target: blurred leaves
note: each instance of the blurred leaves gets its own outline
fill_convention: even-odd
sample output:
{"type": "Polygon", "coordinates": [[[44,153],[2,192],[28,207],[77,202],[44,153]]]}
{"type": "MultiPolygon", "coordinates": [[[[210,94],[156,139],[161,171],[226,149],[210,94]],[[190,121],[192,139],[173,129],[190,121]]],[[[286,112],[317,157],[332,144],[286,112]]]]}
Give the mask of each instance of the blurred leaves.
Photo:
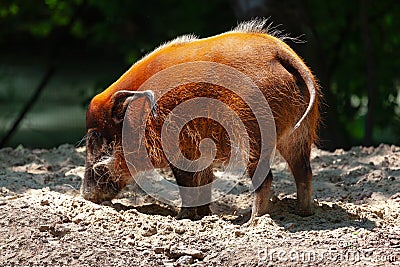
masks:
{"type": "Polygon", "coordinates": [[[139,57],[137,50],[144,52],[150,50],[159,44],[160,40],[168,40],[182,34],[191,33],[211,35],[226,30],[227,26],[232,27],[236,22],[228,1],[220,0],[211,1],[206,4],[200,1],[167,0],[163,1],[151,0],[141,2],[124,0],[117,1],[99,0],[34,0],[30,1],[18,0],[14,1],[6,0],[0,4],[0,15],[2,19],[0,23],[0,39],[14,38],[19,34],[29,34],[34,38],[50,38],[58,32],[61,27],[69,26],[68,33],[70,38],[85,39],[85,43],[95,47],[98,46],[111,45],[113,50],[125,55],[130,59],[139,57]]]}
{"type": "MultiPolygon", "coordinates": [[[[153,0],[139,1],[121,0],[117,1],[101,0],[2,0],[0,4],[0,45],[9,45],[14,42],[27,43],[43,42],[65,46],[78,43],[83,51],[92,50],[98,53],[99,51],[123,58],[128,62],[132,63],[161,43],[179,35],[191,33],[204,37],[223,32],[235,26],[237,22],[233,12],[233,0],[194,1],[180,0],[153,0]]],[[[298,25],[301,32],[306,32],[309,42],[302,46],[306,60],[319,78],[323,88],[327,110],[333,118],[326,120],[325,133],[336,132],[336,137],[330,136],[336,146],[348,147],[362,142],[368,97],[366,86],[367,80],[365,68],[365,47],[361,33],[360,2],[343,0],[331,1],[308,0],[296,1],[263,1],[266,7],[274,5],[278,7],[276,14],[264,7],[261,16],[270,17],[273,22],[276,16],[282,15],[283,29],[288,25],[298,25]],[[288,12],[285,16],[285,6],[288,12]]],[[[374,142],[400,142],[400,3],[396,0],[385,0],[381,1],[368,1],[368,23],[374,50],[376,77],[376,96],[374,142]]],[[[285,28],[291,33],[291,28],[285,28]]]]}
{"type": "MultiPolygon", "coordinates": [[[[330,90],[330,98],[325,100],[330,107],[329,112],[334,113],[337,123],[334,127],[332,120],[327,127],[329,131],[338,131],[344,138],[338,146],[347,147],[357,144],[361,144],[364,136],[363,126],[365,122],[368,99],[367,90],[366,61],[365,46],[361,33],[360,5],[358,1],[328,1],[308,0],[311,19],[311,26],[315,29],[321,56],[317,64],[322,65],[321,69],[326,72],[317,76],[322,77],[323,91],[330,90]]],[[[375,89],[374,143],[387,142],[400,143],[400,115],[399,110],[400,102],[398,96],[400,92],[400,73],[399,69],[400,63],[400,2],[391,0],[384,1],[368,1],[367,19],[374,53],[367,56],[374,57],[376,71],[375,76],[376,80],[375,89]]]]}

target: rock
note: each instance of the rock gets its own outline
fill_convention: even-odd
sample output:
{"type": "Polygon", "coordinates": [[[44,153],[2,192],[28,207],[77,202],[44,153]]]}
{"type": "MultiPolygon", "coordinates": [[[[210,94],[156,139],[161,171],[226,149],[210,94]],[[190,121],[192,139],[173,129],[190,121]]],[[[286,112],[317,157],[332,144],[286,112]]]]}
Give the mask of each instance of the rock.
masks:
{"type": "Polygon", "coordinates": [[[203,252],[199,250],[195,249],[185,249],[183,252],[188,255],[192,256],[194,258],[199,259],[203,259],[204,257],[203,252]]]}
{"type": "Polygon", "coordinates": [[[246,234],[242,231],[238,230],[236,232],[235,230],[235,235],[236,237],[240,237],[246,234]]]}
{"type": "Polygon", "coordinates": [[[21,209],[25,209],[30,207],[28,203],[25,203],[21,204],[22,205],[18,207],[21,209]]]}
{"type": "Polygon", "coordinates": [[[218,221],[219,219],[220,218],[216,215],[210,215],[212,216],[207,216],[203,218],[203,220],[209,222],[213,223],[218,221]]]}
{"type": "Polygon", "coordinates": [[[171,246],[167,252],[167,256],[171,258],[178,258],[182,256],[187,255],[191,256],[194,258],[199,259],[203,259],[204,257],[204,255],[202,251],[195,249],[187,248],[183,247],[171,246]]]}
{"type": "Polygon", "coordinates": [[[62,237],[69,233],[70,233],[71,230],[68,228],[61,225],[57,225],[49,228],[49,233],[55,237],[62,237]]]}
{"type": "Polygon", "coordinates": [[[48,199],[45,199],[41,200],[40,204],[41,206],[45,206],[49,205],[49,200],[48,199]]]}
{"type": "Polygon", "coordinates": [[[143,250],[142,253],[142,255],[146,257],[150,255],[152,253],[148,250],[143,250]]]}
{"type": "Polygon", "coordinates": [[[136,244],[135,240],[131,238],[127,238],[125,241],[125,244],[130,245],[134,245],[132,246],[136,245],[136,244]]]}
{"type": "Polygon", "coordinates": [[[400,193],[396,193],[389,198],[395,200],[400,200],[400,193]]]}
{"type": "Polygon", "coordinates": [[[174,262],[170,260],[163,260],[162,263],[163,261],[163,266],[166,267],[172,267],[176,266],[175,262],[174,262]]]}
{"type": "Polygon", "coordinates": [[[66,215],[61,215],[60,218],[60,222],[63,223],[67,223],[71,222],[71,219],[66,215]]]}
{"type": "Polygon", "coordinates": [[[113,205],[114,204],[110,201],[103,201],[101,204],[101,205],[106,206],[112,207],[113,205]]]}
{"type": "Polygon", "coordinates": [[[163,247],[156,247],[155,246],[154,251],[156,254],[160,254],[164,252],[165,250],[165,248],[163,247]]]}
{"type": "Polygon", "coordinates": [[[192,264],[194,260],[192,256],[188,255],[184,255],[179,258],[178,259],[176,262],[178,266],[181,265],[188,265],[192,264]]]}
{"type": "Polygon", "coordinates": [[[363,199],[370,198],[372,196],[372,192],[368,191],[363,191],[363,193],[362,191],[358,197],[359,200],[365,200],[363,199]]]}
{"type": "Polygon", "coordinates": [[[295,226],[295,224],[293,223],[288,223],[284,225],[285,230],[289,230],[294,228],[295,226]]]}
{"type": "Polygon", "coordinates": [[[72,219],[72,223],[73,222],[76,224],[78,224],[84,220],[85,216],[85,215],[81,213],[77,215],[72,219]]]}
{"type": "Polygon", "coordinates": [[[152,227],[142,229],[145,231],[142,232],[142,236],[147,237],[151,236],[157,233],[157,228],[152,226],[152,227]]]}
{"type": "Polygon", "coordinates": [[[343,177],[341,177],[342,175],[340,176],[333,176],[329,178],[330,182],[335,183],[341,182],[343,181],[343,177]]]}
{"type": "Polygon", "coordinates": [[[186,230],[182,227],[178,227],[175,229],[175,233],[180,234],[186,233],[185,232],[186,230]]]}
{"type": "Polygon", "coordinates": [[[39,229],[40,232],[44,232],[49,231],[50,227],[51,226],[45,225],[40,225],[38,229],[39,229]]]}
{"type": "Polygon", "coordinates": [[[378,217],[382,219],[384,215],[384,211],[383,210],[374,208],[375,209],[371,209],[371,212],[378,216],[378,217]]]}
{"type": "Polygon", "coordinates": [[[271,203],[277,203],[279,200],[278,196],[274,194],[273,194],[271,198],[271,203]]]}

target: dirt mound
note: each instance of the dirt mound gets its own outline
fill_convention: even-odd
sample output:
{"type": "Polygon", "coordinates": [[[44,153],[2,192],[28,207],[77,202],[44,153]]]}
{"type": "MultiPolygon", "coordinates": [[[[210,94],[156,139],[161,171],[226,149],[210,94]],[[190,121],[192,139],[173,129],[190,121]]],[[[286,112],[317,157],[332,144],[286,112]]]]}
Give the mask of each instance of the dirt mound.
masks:
{"type": "MultiPolygon", "coordinates": [[[[84,149],[66,145],[50,150],[0,149],[0,266],[40,265],[105,266],[236,266],[315,265],[320,264],[340,266],[400,266],[400,147],[381,145],[376,148],[355,147],[349,151],[337,150],[332,153],[314,149],[312,155],[315,216],[303,218],[294,214],[295,198],[295,185],[284,161],[278,156],[273,167],[274,176],[272,201],[274,206],[271,214],[259,218],[250,224],[246,223],[250,209],[252,197],[249,191],[249,180],[244,178],[228,194],[211,205],[215,215],[196,221],[174,219],[177,209],[154,201],[132,185],[122,192],[117,199],[107,205],[99,205],[86,201],[79,196],[79,189],[84,169],[84,149]]],[[[165,176],[171,175],[165,170],[165,176]]]]}

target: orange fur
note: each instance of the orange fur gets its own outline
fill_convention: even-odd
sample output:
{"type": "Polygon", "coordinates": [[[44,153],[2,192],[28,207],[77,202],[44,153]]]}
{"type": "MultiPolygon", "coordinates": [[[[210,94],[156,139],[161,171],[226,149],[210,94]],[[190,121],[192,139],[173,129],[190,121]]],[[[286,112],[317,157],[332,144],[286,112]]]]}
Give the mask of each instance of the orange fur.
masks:
{"type": "MultiPolygon", "coordinates": [[[[203,39],[197,39],[192,36],[182,37],[161,46],[137,62],[113,84],[100,94],[93,98],[87,113],[87,127],[89,131],[93,129],[117,144],[121,145],[121,128],[111,120],[112,96],[120,90],[136,90],[152,76],[165,69],[183,63],[198,61],[211,61],[229,66],[248,76],[259,88],[269,103],[275,121],[277,141],[277,148],[293,168],[299,168],[297,162],[303,157],[309,158],[310,147],[317,139],[317,128],[319,120],[318,104],[321,93],[312,73],[294,51],[280,39],[270,35],[262,29],[263,22],[256,21],[241,25],[234,30],[215,36],[203,39]],[[313,93],[315,89],[315,100],[313,93]]],[[[198,97],[207,97],[216,99],[224,103],[237,114],[245,126],[249,137],[250,151],[248,167],[250,176],[254,171],[254,167],[257,163],[260,152],[260,133],[254,115],[248,105],[238,96],[231,91],[220,86],[200,82],[180,85],[158,99],[158,119],[148,118],[146,132],[146,148],[155,167],[167,167],[168,163],[161,148],[160,132],[165,119],[172,109],[184,101],[198,97]]],[[[217,146],[217,160],[226,161],[230,155],[230,146],[226,131],[216,122],[206,118],[201,118],[193,121],[183,128],[180,138],[180,150],[189,159],[197,159],[199,155],[198,145],[203,138],[212,138],[217,146]]],[[[128,182],[128,170],[121,149],[113,153],[115,165],[108,168],[123,168],[119,179],[122,187],[128,182]]],[[[91,163],[96,156],[88,155],[87,169],[91,163]]],[[[252,95],[254,88],[248,88],[242,94],[252,95]]],[[[90,191],[89,200],[94,194],[83,184],[83,191],[90,191]]],[[[88,154],[94,151],[89,141],[88,154]]],[[[91,179],[89,173],[85,179],[91,179]]],[[[98,187],[94,190],[102,191],[98,187]]],[[[165,85],[160,84],[160,89],[165,85]]]]}

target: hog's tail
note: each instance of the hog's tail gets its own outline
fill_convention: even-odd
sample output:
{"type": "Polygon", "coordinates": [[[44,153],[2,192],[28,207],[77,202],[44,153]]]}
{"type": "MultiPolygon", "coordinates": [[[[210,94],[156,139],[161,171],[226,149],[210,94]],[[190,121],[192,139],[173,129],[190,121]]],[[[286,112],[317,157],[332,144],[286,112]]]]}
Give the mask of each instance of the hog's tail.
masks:
{"type": "Polygon", "coordinates": [[[314,79],[312,73],[302,60],[298,57],[292,49],[285,45],[283,45],[277,52],[278,59],[283,66],[292,73],[294,71],[296,75],[302,79],[306,85],[308,89],[310,97],[307,109],[306,110],[303,115],[295,125],[291,132],[296,130],[301,124],[311,110],[315,102],[316,96],[316,91],[314,79]]]}

